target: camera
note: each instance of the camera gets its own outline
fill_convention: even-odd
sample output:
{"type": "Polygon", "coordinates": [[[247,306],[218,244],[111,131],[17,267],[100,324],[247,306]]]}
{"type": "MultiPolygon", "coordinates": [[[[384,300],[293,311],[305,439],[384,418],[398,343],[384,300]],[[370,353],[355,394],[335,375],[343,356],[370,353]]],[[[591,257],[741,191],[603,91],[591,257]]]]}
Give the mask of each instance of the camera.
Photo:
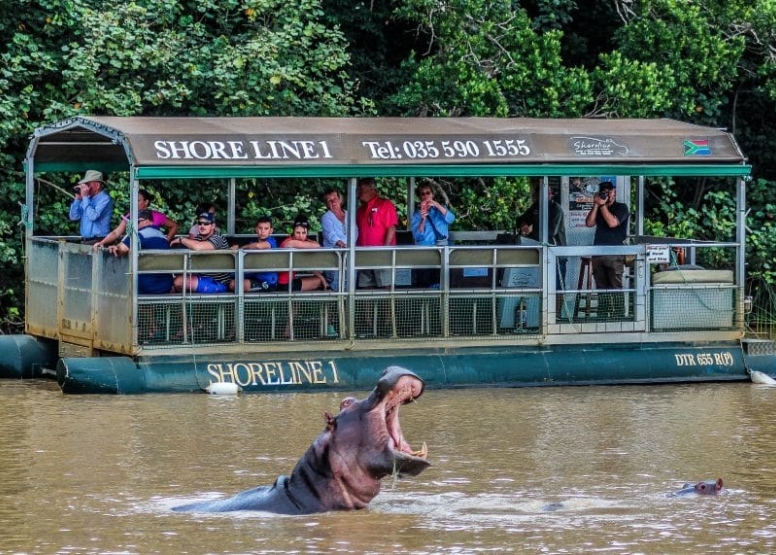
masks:
{"type": "Polygon", "coordinates": [[[598,193],[598,197],[601,199],[607,199],[608,197],[608,191],[601,191],[598,193]]]}

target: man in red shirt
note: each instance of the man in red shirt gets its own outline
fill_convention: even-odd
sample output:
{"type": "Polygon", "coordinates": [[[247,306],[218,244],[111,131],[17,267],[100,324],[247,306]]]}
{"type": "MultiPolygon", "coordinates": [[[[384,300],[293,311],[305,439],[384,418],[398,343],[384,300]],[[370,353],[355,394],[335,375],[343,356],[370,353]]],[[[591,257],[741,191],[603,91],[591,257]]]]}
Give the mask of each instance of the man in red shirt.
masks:
{"type": "MultiPolygon", "coordinates": [[[[377,194],[375,178],[362,178],[358,180],[357,192],[360,204],[356,214],[356,222],[358,229],[358,237],[356,245],[361,247],[392,246],[396,245],[396,228],[398,224],[398,218],[395,206],[390,200],[382,198],[377,194]]],[[[387,269],[379,269],[375,270],[359,270],[357,283],[359,288],[390,287],[391,283],[391,271],[387,269]]]]}

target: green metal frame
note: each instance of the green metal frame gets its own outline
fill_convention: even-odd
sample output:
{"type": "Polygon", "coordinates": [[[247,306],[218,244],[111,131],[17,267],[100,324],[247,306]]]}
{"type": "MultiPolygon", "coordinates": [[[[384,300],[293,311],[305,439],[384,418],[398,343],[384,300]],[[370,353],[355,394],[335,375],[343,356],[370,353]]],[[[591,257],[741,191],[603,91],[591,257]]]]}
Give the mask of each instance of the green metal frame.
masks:
{"type": "MultiPolygon", "coordinates": [[[[426,165],[403,164],[367,167],[338,165],[306,167],[297,166],[247,167],[243,166],[181,167],[152,166],[135,169],[136,179],[196,179],[264,177],[269,178],[337,178],[360,177],[366,173],[376,177],[417,177],[434,176],[445,177],[468,176],[484,176],[488,177],[554,175],[563,176],[602,175],[687,176],[741,177],[750,175],[752,165],[736,164],[717,164],[713,165],[691,164],[684,165],[576,164],[521,165],[513,164],[484,164],[426,165]]],[[[36,170],[45,171],[38,165],[36,170]]]]}

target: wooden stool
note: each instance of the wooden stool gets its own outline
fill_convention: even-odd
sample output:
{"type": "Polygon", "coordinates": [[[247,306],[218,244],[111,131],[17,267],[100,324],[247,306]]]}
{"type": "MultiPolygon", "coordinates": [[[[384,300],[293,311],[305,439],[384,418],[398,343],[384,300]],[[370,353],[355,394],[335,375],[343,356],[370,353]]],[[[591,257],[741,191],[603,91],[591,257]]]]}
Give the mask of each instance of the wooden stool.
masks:
{"type": "Polygon", "coordinates": [[[591,290],[595,289],[595,283],[593,275],[592,261],[592,257],[582,257],[580,260],[580,267],[577,285],[577,291],[575,295],[574,315],[574,319],[588,320],[595,311],[591,305],[593,294],[591,290]]]}

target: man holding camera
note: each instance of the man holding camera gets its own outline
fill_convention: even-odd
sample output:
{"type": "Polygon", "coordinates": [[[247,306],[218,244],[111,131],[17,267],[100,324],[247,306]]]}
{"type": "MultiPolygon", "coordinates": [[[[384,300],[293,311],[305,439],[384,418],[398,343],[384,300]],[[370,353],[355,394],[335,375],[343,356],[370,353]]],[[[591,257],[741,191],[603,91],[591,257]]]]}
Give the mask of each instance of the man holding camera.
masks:
{"type": "MultiPolygon", "coordinates": [[[[593,245],[623,245],[627,237],[629,210],[628,205],[616,201],[616,191],[614,183],[610,181],[604,181],[599,184],[599,192],[594,198],[594,203],[586,218],[586,227],[596,227],[593,245]]],[[[607,255],[593,257],[592,263],[595,282],[598,289],[622,289],[623,284],[622,280],[625,263],[625,255],[607,255]]],[[[602,308],[610,311],[616,308],[610,304],[613,299],[602,308]]],[[[618,312],[622,312],[622,302],[615,302],[618,312]]],[[[621,296],[616,294],[616,300],[621,300],[621,296]]]]}
{"type": "Polygon", "coordinates": [[[111,229],[110,224],[113,211],[113,200],[104,190],[104,180],[102,172],[89,170],[74,188],[75,196],[70,208],[69,217],[71,221],[80,221],[80,233],[83,244],[94,244],[107,236],[111,229]]]}

